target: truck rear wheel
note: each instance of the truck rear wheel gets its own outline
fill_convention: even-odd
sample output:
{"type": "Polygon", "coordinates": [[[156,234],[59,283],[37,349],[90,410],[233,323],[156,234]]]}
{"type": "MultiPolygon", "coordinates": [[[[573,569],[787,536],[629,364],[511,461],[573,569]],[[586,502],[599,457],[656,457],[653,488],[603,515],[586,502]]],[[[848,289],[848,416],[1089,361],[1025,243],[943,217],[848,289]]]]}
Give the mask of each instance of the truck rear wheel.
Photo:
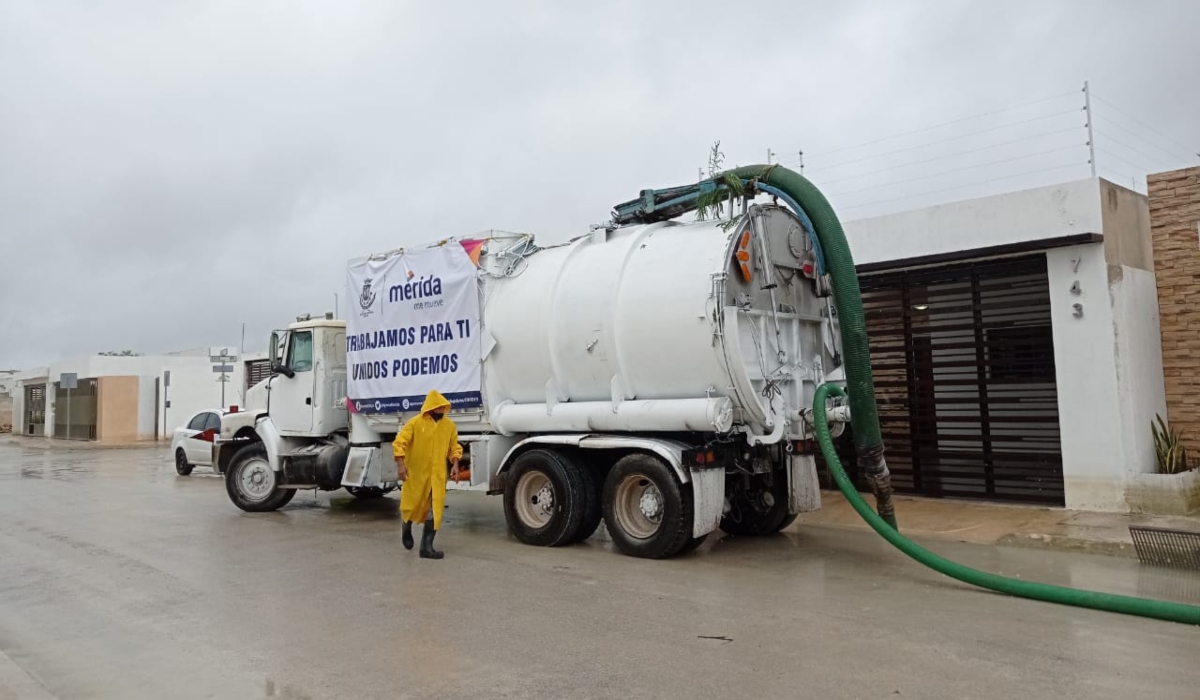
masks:
{"type": "Polygon", "coordinates": [[[766,483],[765,476],[756,476],[752,478],[750,488],[739,490],[731,495],[730,501],[731,509],[721,520],[721,529],[728,534],[745,537],[770,535],[778,532],[795,521],[797,516],[789,513],[789,499],[785,472],[778,471],[771,474],[771,484],[766,483]]]}
{"type": "Polygon", "coordinates": [[[264,446],[260,443],[255,443],[242,448],[234,456],[225,479],[227,492],[232,502],[241,509],[247,512],[263,512],[274,511],[290,502],[295,494],[295,489],[280,488],[278,484],[278,475],[270,466],[264,446]]]}
{"type": "Polygon", "coordinates": [[[586,476],[582,467],[566,454],[554,450],[536,449],[523,453],[515,459],[504,495],[504,509],[508,529],[521,543],[537,546],[557,546],[570,544],[579,533],[584,517],[589,489],[584,480],[586,476]]]}
{"type": "Polygon", "coordinates": [[[572,543],[584,542],[595,533],[603,519],[603,510],[601,501],[603,488],[603,479],[595,466],[591,464],[583,464],[580,473],[584,493],[583,500],[583,513],[578,530],[571,539],[572,543]]]}
{"type": "Polygon", "coordinates": [[[603,491],[604,522],[618,549],[630,556],[658,559],[676,555],[692,542],[693,508],[691,493],[684,488],[670,468],[659,459],[645,454],[632,454],[618,461],[606,479],[603,491]]]}

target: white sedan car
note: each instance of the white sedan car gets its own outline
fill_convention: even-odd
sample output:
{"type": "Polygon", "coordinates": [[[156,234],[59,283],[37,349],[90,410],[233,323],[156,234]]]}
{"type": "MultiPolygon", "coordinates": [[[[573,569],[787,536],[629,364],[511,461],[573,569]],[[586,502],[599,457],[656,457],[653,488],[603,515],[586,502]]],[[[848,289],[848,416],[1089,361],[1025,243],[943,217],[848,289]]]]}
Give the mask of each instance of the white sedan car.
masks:
{"type": "Polygon", "coordinates": [[[194,414],[186,424],[175,429],[171,447],[177,473],[183,476],[189,475],[195,466],[211,466],[212,440],[198,437],[210,430],[219,433],[221,426],[221,420],[226,411],[215,409],[207,409],[194,414]]]}

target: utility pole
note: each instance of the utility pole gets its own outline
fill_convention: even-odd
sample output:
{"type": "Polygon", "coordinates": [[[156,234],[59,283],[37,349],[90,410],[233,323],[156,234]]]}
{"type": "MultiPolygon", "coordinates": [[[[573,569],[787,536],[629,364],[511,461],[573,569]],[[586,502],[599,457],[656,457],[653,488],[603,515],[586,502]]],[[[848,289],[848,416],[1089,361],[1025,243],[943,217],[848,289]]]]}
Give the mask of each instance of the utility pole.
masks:
{"type": "Polygon", "coordinates": [[[804,171],[804,154],[802,150],[798,150],[799,158],[799,171],[802,175],[804,171]]]}
{"type": "Polygon", "coordinates": [[[1096,179],[1097,173],[1093,129],[1093,118],[1091,106],[1089,82],[1085,80],[1083,90],[1085,101],[1084,109],[1086,114],[1087,138],[1087,143],[1089,150],[1089,162],[1091,170],[1091,177],[1096,179]]]}
{"type": "Polygon", "coordinates": [[[770,165],[775,154],[773,152],[769,147],[767,150],[767,159],[766,161],[767,165],[770,165]]]}
{"type": "Polygon", "coordinates": [[[335,305],[334,318],[337,319],[339,314],[339,298],[337,293],[335,291],[334,295],[335,299],[335,305]]]}

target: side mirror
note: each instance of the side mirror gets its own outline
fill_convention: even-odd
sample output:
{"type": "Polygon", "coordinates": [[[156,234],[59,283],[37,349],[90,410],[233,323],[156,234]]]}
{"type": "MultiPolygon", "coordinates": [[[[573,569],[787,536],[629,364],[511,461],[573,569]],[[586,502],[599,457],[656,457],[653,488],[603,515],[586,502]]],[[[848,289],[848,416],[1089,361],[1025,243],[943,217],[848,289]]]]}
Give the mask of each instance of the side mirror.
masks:
{"type": "Polygon", "coordinates": [[[271,334],[269,344],[269,360],[273,372],[275,367],[275,366],[279,364],[280,357],[281,335],[278,331],[273,331],[271,334]]]}
{"type": "Polygon", "coordinates": [[[273,373],[282,375],[290,379],[295,377],[295,372],[285,365],[279,364],[274,364],[271,369],[273,373]]]}

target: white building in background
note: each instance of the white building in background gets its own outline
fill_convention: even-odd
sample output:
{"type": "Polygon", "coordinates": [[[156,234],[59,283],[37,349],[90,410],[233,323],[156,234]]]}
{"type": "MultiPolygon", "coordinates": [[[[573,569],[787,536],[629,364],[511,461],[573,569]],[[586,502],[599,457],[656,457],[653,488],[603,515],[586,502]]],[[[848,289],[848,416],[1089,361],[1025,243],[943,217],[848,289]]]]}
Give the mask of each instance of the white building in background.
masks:
{"type": "Polygon", "coordinates": [[[885,445],[898,489],[925,495],[1036,502],[1076,509],[1123,511],[1136,474],[1155,471],[1156,462],[1150,425],[1155,415],[1166,411],[1158,309],[1147,197],[1101,179],[1090,179],[844,223],[863,289],[885,445]]]}
{"type": "Polygon", "coordinates": [[[16,383],[14,370],[0,370],[0,433],[6,433],[11,431],[13,423],[13,395],[16,383]]]}
{"type": "Polygon", "coordinates": [[[43,368],[15,373],[13,395],[13,433],[19,435],[91,440],[103,443],[124,443],[169,439],[174,428],[200,409],[224,408],[241,403],[244,392],[244,366],[237,354],[237,346],[225,346],[217,350],[227,350],[228,362],[213,362],[209,348],[155,356],[91,356],[62,361],[43,368]],[[75,374],[77,387],[69,390],[60,384],[64,374],[75,374]]]}

